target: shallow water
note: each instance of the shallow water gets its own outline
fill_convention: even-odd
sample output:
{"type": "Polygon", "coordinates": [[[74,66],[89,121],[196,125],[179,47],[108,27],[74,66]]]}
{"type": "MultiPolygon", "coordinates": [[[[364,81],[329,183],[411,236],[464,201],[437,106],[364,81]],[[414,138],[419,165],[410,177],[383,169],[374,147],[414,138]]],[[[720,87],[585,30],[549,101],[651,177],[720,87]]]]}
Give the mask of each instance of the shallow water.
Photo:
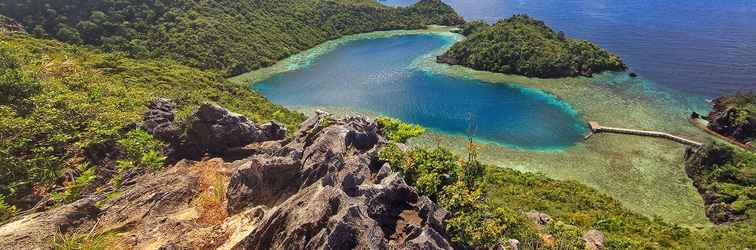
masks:
{"type": "MultiPolygon", "coordinates": [[[[525,13],[544,21],[554,29],[564,31],[569,36],[592,41],[620,55],[631,68],[645,78],[665,87],[690,96],[712,97],[744,90],[756,90],[756,1],[748,0],[715,1],[697,0],[622,1],[618,0],[476,0],[444,0],[468,20],[480,19],[491,22],[519,13],[525,13]]],[[[380,2],[390,5],[406,5],[416,2],[412,0],[388,0],[380,2]]]]}
{"type": "Polygon", "coordinates": [[[267,80],[254,84],[253,88],[275,103],[291,106],[310,106],[345,107],[388,115],[441,132],[460,135],[471,134],[481,140],[520,148],[542,150],[560,149],[576,144],[587,131],[583,122],[572,108],[552,96],[536,90],[454,77],[418,70],[412,65],[414,61],[454,42],[445,36],[427,35],[410,35],[351,41],[318,58],[306,67],[276,75],[267,80]]]}

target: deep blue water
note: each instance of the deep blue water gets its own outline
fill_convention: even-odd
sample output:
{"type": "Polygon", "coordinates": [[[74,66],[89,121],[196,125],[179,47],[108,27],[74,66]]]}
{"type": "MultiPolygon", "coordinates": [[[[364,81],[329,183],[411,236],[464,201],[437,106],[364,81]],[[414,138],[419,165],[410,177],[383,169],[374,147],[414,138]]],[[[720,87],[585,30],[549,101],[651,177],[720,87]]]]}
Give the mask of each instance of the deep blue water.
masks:
{"type": "Polygon", "coordinates": [[[397,37],[352,41],[321,57],[305,68],[280,74],[252,86],[275,103],[291,106],[310,106],[343,107],[369,111],[394,117],[442,132],[464,135],[468,133],[471,116],[475,129],[475,136],[482,140],[529,149],[556,149],[572,145],[581,140],[586,130],[584,123],[568,105],[542,93],[526,89],[451,77],[411,69],[410,64],[414,59],[432,52],[451,42],[448,38],[430,35],[411,35],[397,37]]]}
{"type": "MultiPolygon", "coordinates": [[[[691,96],[713,97],[742,90],[756,90],[756,0],[725,0],[721,1],[703,0],[444,0],[468,20],[480,19],[491,22],[519,13],[525,13],[544,21],[554,29],[564,31],[568,36],[590,40],[620,55],[635,72],[661,86],[691,96]]],[[[388,0],[382,2],[389,5],[406,5],[416,2],[412,0],[388,0]]]]}

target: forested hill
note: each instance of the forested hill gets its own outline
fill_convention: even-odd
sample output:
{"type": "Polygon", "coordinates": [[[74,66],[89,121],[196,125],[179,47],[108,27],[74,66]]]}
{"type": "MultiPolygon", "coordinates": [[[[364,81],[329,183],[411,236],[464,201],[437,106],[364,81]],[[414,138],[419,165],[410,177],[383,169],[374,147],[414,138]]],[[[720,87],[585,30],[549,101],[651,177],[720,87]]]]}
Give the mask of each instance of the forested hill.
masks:
{"type": "Polygon", "coordinates": [[[568,38],[561,32],[556,32],[542,22],[525,15],[516,15],[508,19],[502,20],[491,26],[482,22],[471,22],[462,27],[462,34],[469,38],[456,44],[446,53],[438,58],[440,62],[457,65],[461,65],[476,69],[511,74],[517,74],[531,77],[550,78],[580,76],[587,76],[604,71],[618,71],[625,70],[626,66],[618,56],[607,51],[588,41],[568,38]]]}
{"type": "Polygon", "coordinates": [[[219,69],[228,76],[271,65],[279,60],[328,40],[345,35],[379,30],[400,29],[418,29],[430,24],[457,25],[464,22],[452,8],[438,0],[423,0],[413,6],[397,8],[384,6],[373,0],[231,0],[205,1],[179,0],[159,1],[155,0],[7,0],[0,4],[0,13],[13,18],[24,25],[28,32],[39,37],[51,37],[66,42],[93,45],[108,51],[123,51],[136,58],[168,57],[187,65],[207,69],[219,69]]]}

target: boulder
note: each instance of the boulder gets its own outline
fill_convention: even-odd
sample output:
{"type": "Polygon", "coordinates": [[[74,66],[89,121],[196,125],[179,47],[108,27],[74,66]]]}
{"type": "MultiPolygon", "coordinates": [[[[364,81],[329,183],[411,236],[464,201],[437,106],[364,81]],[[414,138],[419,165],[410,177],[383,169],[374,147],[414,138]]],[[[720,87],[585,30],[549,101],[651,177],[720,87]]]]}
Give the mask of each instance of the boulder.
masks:
{"type": "Polygon", "coordinates": [[[244,149],[247,145],[258,142],[283,140],[286,136],[287,130],[284,125],[274,121],[259,126],[245,117],[214,104],[207,103],[203,104],[184,122],[175,120],[175,114],[176,104],[168,99],[159,98],[147,104],[148,110],[143,116],[142,128],[149,133],[168,144],[165,150],[169,162],[175,162],[185,158],[199,160],[206,153],[223,156],[228,155],[227,159],[236,160],[249,156],[255,152],[244,149]]]}
{"type": "Polygon", "coordinates": [[[605,238],[602,232],[594,229],[587,231],[583,236],[583,240],[585,248],[585,249],[590,250],[600,250],[604,249],[604,244],[605,238]]]}
{"type": "Polygon", "coordinates": [[[281,157],[255,157],[247,162],[234,172],[231,178],[226,195],[228,202],[227,209],[229,213],[234,214],[240,212],[244,207],[251,206],[265,205],[271,207],[283,201],[296,191],[301,165],[299,161],[281,157]]]}
{"type": "Polygon", "coordinates": [[[186,134],[188,142],[198,147],[203,151],[213,154],[222,154],[227,148],[240,147],[258,141],[262,141],[260,136],[262,133],[253,123],[243,116],[232,112],[217,105],[205,103],[199,107],[198,111],[193,114],[189,119],[187,126],[186,134]]]}
{"type": "Polygon", "coordinates": [[[552,222],[552,218],[547,214],[540,212],[536,211],[533,211],[526,213],[527,218],[537,225],[539,226],[543,226],[551,223],[552,222]]]}
{"type": "Polygon", "coordinates": [[[261,134],[259,136],[262,142],[263,141],[281,140],[285,138],[287,131],[285,126],[275,121],[271,121],[271,122],[264,124],[260,126],[260,130],[261,134]]]}
{"type": "Polygon", "coordinates": [[[520,241],[516,239],[510,239],[507,241],[510,250],[519,250],[520,241]]]}
{"type": "Polygon", "coordinates": [[[178,140],[182,132],[180,124],[175,121],[175,111],[176,105],[172,100],[161,98],[152,101],[147,105],[148,111],[143,116],[143,122],[141,127],[146,131],[155,137],[161,140],[174,143],[178,140]]]}

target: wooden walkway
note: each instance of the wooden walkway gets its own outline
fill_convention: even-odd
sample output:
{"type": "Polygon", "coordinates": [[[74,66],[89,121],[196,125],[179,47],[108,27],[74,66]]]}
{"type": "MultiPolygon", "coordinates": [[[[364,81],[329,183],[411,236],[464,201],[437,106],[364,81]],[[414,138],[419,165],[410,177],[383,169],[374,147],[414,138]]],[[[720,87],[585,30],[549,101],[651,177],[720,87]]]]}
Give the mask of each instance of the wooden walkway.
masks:
{"type": "Polygon", "coordinates": [[[703,143],[698,142],[670,134],[661,132],[629,129],[609,127],[602,126],[597,122],[589,122],[591,133],[586,136],[585,139],[589,138],[595,133],[608,133],[623,134],[641,136],[660,138],[666,139],[686,145],[691,146],[699,147],[703,146],[703,143]]]}

